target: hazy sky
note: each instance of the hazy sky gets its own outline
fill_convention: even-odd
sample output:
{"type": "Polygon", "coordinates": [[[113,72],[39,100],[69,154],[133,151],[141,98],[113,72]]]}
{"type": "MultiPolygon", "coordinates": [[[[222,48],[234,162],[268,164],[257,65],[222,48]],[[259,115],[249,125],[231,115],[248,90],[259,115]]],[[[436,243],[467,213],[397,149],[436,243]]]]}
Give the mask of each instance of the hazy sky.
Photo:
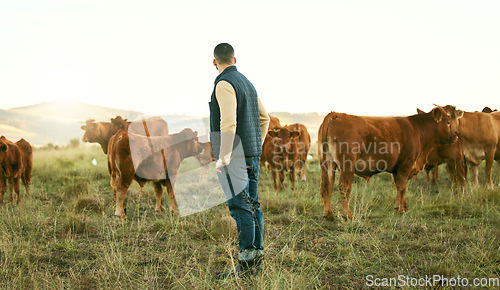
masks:
{"type": "Polygon", "coordinates": [[[235,48],[238,68],[253,82],[268,111],[315,112],[327,113],[331,110],[363,115],[413,115],[417,106],[427,111],[435,103],[456,105],[465,110],[479,110],[486,105],[500,109],[500,1],[286,1],[92,1],[86,0],[18,1],[0,1],[0,108],[4,109],[60,99],[74,99],[96,104],[160,115],[176,113],[208,115],[208,103],[217,71],[212,65],[213,49],[219,42],[230,42],[235,48]]]}

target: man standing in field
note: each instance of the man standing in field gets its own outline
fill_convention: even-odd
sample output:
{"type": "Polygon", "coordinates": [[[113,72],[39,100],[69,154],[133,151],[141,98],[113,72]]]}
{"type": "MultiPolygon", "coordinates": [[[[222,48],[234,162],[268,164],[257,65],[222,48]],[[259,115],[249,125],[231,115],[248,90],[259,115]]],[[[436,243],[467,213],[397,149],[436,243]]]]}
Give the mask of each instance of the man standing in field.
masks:
{"type": "Polygon", "coordinates": [[[258,183],[260,158],[262,151],[262,145],[267,132],[270,118],[262,104],[252,83],[242,74],[237,69],[235,65],[234,49],[230,44],[222,43],[215,47],[213,63],[216,67],[219,73],[215,81],[215,86],[211,97],[210,108],[210,121],[211,143],[214,156],[217,161],[216,166],[218,177],[225,194],[228,207],[231,215],[236,222],[239,242],[239,250],[238,265],[231,271],[219,274],[216,278],[223,279],[249,273],[252,269],[257,271],[261,269],[264,234],[263,216],[258,199],[258,183]],[[241,153],[237,153],[236,147],[242,148],[241,153]]]}

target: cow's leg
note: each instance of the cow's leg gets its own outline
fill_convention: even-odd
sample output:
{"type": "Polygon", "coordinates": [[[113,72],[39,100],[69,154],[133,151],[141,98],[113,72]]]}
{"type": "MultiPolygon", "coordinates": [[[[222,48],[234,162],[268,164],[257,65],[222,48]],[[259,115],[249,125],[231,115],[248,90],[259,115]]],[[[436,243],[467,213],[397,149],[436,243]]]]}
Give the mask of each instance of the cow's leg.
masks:
{"type": "Polygon", "coordinates": [[[175,199],[175,195],[173,187],[170,180],[168,180],[166,184],[167,192],[169,197],[170,205],[170,210],[173,212],[177,212],[177,208],[175,199]]]}
{"type": "Polygon", "coordinates": [[[29,196],[31,196],[30,186],[31,184],[30,180],[31,178],[26,175],[28,174],[23,174],[22,180],[25,188],[28,195],[29,196]]]}
{"type": "MultiPolygon", "coordinates": [[[[499,160],[498,158],[497,163],[500,171],[500,159],[499,160]]],[[[500,182],[499,185],[500,187],[500,182]]]]}
{"type": "Polygon", "coordinates": [[[436,181],[439,180],[439,166],[436,166],[432,168],[431,173],[432,173],[431,182],[430,184],[432,185],[436,185],[436,181]]]}
{"type": "Polygon", "coordinates": [[[3,201],[4,195],[7,189],[7,187],[5,178],[1,177],[0,178],[0,205],[3,205],[3,201]]]}
{"type": "Polygon", "coordinates": [[[350,207],[350,201],[351,187],[353,180],[354,176],[354,172],[350,170],[343,170],[345,171],[341,171],[340,176],[339,187],[342,204],[343,210],[343,215],[344,217],[352,220],[352,215],[350,207]]]}
{"type": "Polygon", "coordinates": [[[333,218],[333,214],[331,206],[331,197],[335,180],[334,176],[335,172],[330,161],[324,161],[320,166],[321,171],[320,190],[320,196],[324,206],[324,211],[323,216],[329,218],[333,218]]]}
{"type": "Polygon", "coordinates": [[[492,168],[494,161],[494,156],[495,150],[494,150],[486,152],[485,160],[486,158],[485,172],[487,179],[487,183],[486,183],[489,188],[493,188],[492,175],[492,168]]]}
{"type": "Polygon", "coordinates": [[[394,176],[394,180],[397,192],[396,200],[395,205],[395,212],[398,213],[408,211],[408,208],[405,196],[407,188],[407,178],[402,174],[396,174],[398,175],[394,176]]]}
{"type": "Polygon", "coordinates": [[[428,184],[431,184],[432,181],[431,180],[430,173],[432,169],[430,169],[427,167],[425,167],[425,177],[428,184]]]}
{"type": "Polygon", "coordinates": [[[115,202],[116,206],[115,211],[115,216],[119,216],[121,220],[126,219],[125,212],[123,205],[126,197],[126,194],[133,180],[133,176],[127,176],[125,179],[124,176],[118,176],[117,174],[117,179],[115,179],[115,194],[116,198],[115,202]]]}
{"type": "Polygon", "coordinates": [[[18,205],[21,204],[20,186],[20,180],[21,178],[19,177],[14,179],[14,186],[13,186],[15,191],[17,195],[17,201],[18,205]]]}
{"type": "Polygon", "coordinates": [[[284,186],[285,173],[285,169],[283,167],[278,173],[279,180],[278,181],[278,192],[282,192],[280,191],[283,190],[284,186]]]}
{"type": "Polygon", "coordinates": [[[14,188],[15,182],[14,178],[10,178],[9,181],[10,200],[10,201],[14,206],[15,201],[14,194],[14,188]]]}
{"type": "Polygon", "coordinates": [[[160,182],[155,182],[153,183],[155,194],[156,200],[156,204],[155,209],[158,214],[162,214],[162,208],[161,201],[163,193],[163,188],[160,182]]]}
{"type": "Polygon", "coordinates": [[[303,154],[303,156],[301,156],[300,162],[299,166],[300,166],[299,174],[302,181],[306,181],[306,174],[307,158],[307,154],[303,154]]]}
{"type": "Polygon", "coordinates": [[[278,173],[275,167],[271,165],[269,165],[273,182],[273,186],[276,191],[278,191],[278,181],[277,183],[278,177],[278,173]]]}
{"type": "Polygon", "coordinates": [[[123,205],[126,197],[127,189],[128,191],[128,186],[126,187],[122,185],[117,185],[116,188],[116,201],[115,216],[119,216],[121,220],[125,219],[126,218],[124,209],[123,205]]]}
{"type": "Polygon", "coordinates": [[[479,185],[478,178],[478,165],[471,162],[469,162],[470,168],[471,168],[472,176],[472,183],[474,186],[478,186],[479,185]]]}
{"type": "Polygon", "coordinates": [[[289,173],[289,177],[291,184],[291,190],[294,191],[295,189],[295,177],[296,171],[295,173],[295,168],[294,166],[290,169],[289,173]]]}

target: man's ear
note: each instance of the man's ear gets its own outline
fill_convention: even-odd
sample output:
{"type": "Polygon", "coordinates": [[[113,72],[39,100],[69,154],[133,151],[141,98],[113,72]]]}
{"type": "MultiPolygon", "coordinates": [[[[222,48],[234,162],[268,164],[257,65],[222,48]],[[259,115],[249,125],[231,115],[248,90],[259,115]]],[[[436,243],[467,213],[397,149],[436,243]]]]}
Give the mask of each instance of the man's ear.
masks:
{"type": "Polygon", "coordinates": [[[213,59],[213,65],[217,67],[217,63],[215,59],[213,59]]]}
{"type": "Polygon", "coordinates": [[[236,57],[233,57],[234,63],[232,64],[236,64],[237,60],[236,61],[236,57]]]}

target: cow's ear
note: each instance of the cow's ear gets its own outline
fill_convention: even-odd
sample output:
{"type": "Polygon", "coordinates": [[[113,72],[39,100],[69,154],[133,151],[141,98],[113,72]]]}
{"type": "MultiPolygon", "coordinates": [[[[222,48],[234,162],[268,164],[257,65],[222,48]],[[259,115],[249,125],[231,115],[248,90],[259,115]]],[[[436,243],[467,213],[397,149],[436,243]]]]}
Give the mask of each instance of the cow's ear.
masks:
{"type": "Polygon", "coordinates": [[[82,130],[86,130],[86,126],[84,125],[82,125],[81,128],[82,130]]]}
{"type": "Polygon", "coordinates": [[[425,112],[418,108],[417,109],[417,113],[420,114],[425,114],[425,112]]]}
{"type": "Polygon", "coordinates": [[[0,147],[0,152],[6,151],[7,149],[7,145],[5,144],[1,144],[0,147]]]}
{"type": "Polygon", "coordinates": [[[298,131],[291,131],[290,134],[290,138],[295,138],[300,136],[300,132],[298,131]]]}
{"type": "Polygon", "coordinates": [[[465,112],[461,110],[457,110],[455,113],[456,118],[460,118],[463,117],[464,113],[465,112]]]}
{"type": "Polygon", "coordinates": [[[433,117],[434,118],[436,122],[440,122],[444,116],[444,112],[442,108],[438,107],[437,107],[433,109],[431,113],[432,113],[433,117]]]}
{"type": "Polygon", "coordinates": [[[267,133],[272,137],[277,137],[278,135],[278,131],[272,130],[271,130],[267,133]]]}

